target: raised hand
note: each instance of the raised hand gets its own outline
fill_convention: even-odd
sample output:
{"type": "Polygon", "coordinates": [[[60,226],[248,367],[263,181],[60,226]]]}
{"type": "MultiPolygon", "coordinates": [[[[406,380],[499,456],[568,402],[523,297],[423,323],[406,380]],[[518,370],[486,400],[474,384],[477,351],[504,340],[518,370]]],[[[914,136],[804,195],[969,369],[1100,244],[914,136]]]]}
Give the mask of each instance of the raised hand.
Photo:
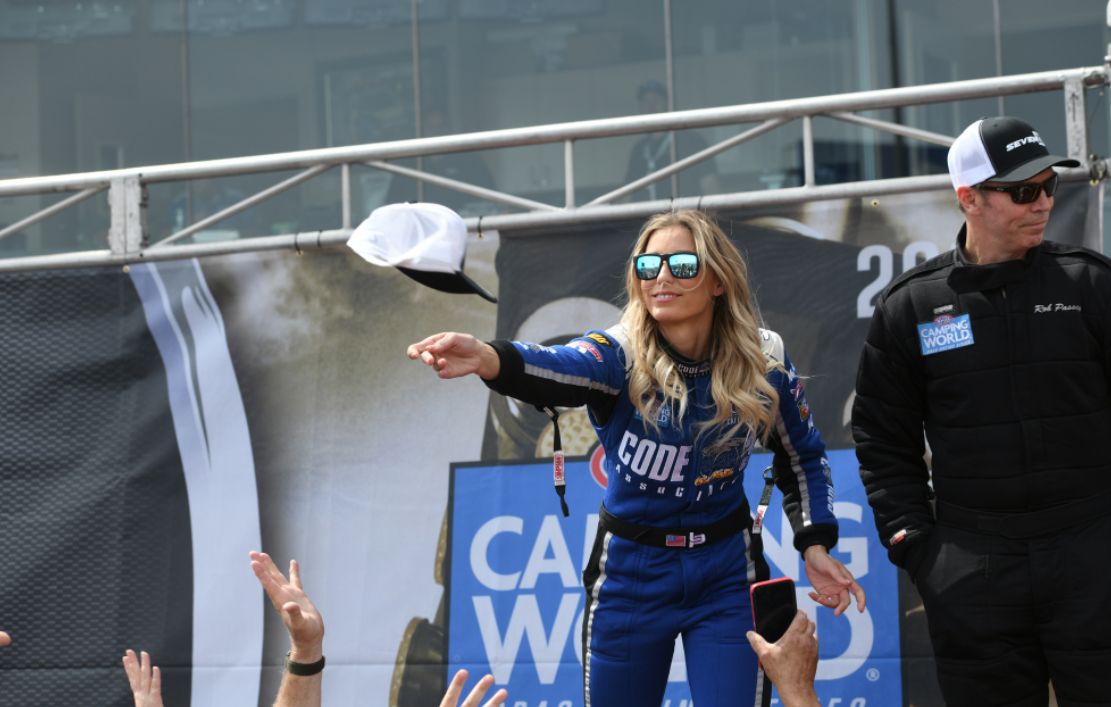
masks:
{"type": "Polygon", "coordinates": [[[302,589],[298,562],[291,559],[288,580],[275,565],[269,555],[253,550],[250,554],[251,567],[275,609],[281,616],[290,636],[291,644],[290,660],[302,663],[316,662],[321,658],[324,629],[322,616],[302,589]]]}
{"type": "MultiPolygon", "coordinates": [[[[439,707],[456,707],[461,693],[468,677],[468,671],[460,669],[454,676],[441,702],[439,707]]],[[[478,707],[480,702],[494,682],[494,676],[487,674],[479,681],[459,707],[478,707]]],[[[500,689],[488,701],[484,703],[482,707],[497,707],[504,704],[509,695],[505,689],[500,689]]]]}
{"type": "Polygon", "coordinates": [[[161,695],[161,677],[159,668],[151,665],[150,655],[143,650],[138,658],[132,649],[128,649],[122,659],[123,664],[133,695],[135,707],[164,707],[161,695]]]}
{"type": "Polygon", "coordinates": [[[407,356],[413,360],[420,360],[437,371],[441,379],[455,378],[474,373],[485,379],[496,378],[500,370],[500,362],[497,354],[491,346],[469,334],[454,332],[442,332],[428,337],[407,347],[407,356]]]}

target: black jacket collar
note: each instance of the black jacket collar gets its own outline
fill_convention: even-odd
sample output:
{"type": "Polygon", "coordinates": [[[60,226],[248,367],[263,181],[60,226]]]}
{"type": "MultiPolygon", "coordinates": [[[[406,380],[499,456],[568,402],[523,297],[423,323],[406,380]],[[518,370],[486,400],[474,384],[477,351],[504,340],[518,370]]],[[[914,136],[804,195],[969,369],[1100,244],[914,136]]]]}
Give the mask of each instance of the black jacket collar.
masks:
{"type": "Polygon", "coordinates": [[[658,341],[661,347],[672,359],[683,376],[688,378],[709,375],[711,368],[711,361],[708,359],[701,361],[694,361],[683,356],[673,349],[672,347],[663,336],[659,336],[658,341]]]}
{"type": "Polygon", "coordinates": [[[1040,245],[1030,249],[1022,258],[1018,259],[984,265],[979,265],[969,262],[965,254],[966,225],[962,225],[957,237],[957,244],[954,250],[954,267],[947,277],[948,284],[956,293],[965,293],[995,289],[1011,283],[1023,280],[1040,252],[1040,245]]]}

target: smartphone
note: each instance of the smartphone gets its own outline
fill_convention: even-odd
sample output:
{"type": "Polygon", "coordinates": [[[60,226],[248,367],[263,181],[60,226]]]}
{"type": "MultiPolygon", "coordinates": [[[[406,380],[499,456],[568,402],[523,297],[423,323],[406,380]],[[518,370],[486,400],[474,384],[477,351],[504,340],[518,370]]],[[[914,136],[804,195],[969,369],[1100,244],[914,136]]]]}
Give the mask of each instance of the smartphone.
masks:
{"type": "Polygon", "coordinates": [[[750,588],[750,595],[755,631],[771,644],[778,641],[786,631],[793,620],[797,610],[795,584],[791,578],[784,577],[755,583],[750,588]]]}

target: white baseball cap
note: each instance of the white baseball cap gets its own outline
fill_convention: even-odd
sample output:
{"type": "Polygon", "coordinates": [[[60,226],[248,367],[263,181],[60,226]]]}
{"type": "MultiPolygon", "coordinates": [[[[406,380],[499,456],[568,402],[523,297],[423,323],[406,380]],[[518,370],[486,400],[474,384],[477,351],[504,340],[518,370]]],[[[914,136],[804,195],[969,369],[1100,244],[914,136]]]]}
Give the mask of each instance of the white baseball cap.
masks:
{"type": "Polygon", "coordinates": [[[492,302],[497,302],[496,297],[469,278],[463,271],[467,232],[462,216],[440,204],[420,202],[384,205],[374,210],[353,232],[346,244],[359,255],[374,265],[395,267],[406,275],[420,283],[441,291],[452,293],[474,293],[492,302]]]}
{"type": "Polygon", "coordinates": [[[1001,183],[1023,182],[1052,166],[1076,167],[1081,164],[1077,160],[1050,154],[1042,138],[1031,125],[1015,117],[999,116],[979,120],[968,126],[957,138],[948,151],[949,172],[954,189],[964,186],[974,186],[989,180],[1001,183]]]}

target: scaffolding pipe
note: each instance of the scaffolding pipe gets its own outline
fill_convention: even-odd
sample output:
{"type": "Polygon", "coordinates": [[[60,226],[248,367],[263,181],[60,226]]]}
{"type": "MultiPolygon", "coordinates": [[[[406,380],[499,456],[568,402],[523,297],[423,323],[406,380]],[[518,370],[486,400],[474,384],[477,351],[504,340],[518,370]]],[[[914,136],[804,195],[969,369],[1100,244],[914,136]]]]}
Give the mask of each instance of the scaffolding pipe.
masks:
{"type": "Polygon", "coordinates": [[[424,181],[472,196],[512,206],[533,210],[558,210],[553,206],[540,202],[515,196],[464,182],[402,166],[380,161],[373,161],[365,164],[371,167],[391,173],[424,181]]]}
{"type": "Polygon", "coordinates": [[[104,191],[107,187],[86,189],[62,200],[4,228],[0,229],[0,240],[27,227],[35,224],[61,211],[104,191]]]}
{"type": "Polygon", "coordinates": [[[341,228],[348,229],[352,228],[352,209],[351,164],[345,162],[341,167],[341,228]]]}
{"type": "MultiPolygon", "coordinates": [[[[909,193],[952,189],[948,174],[841,184],[788,188],[733,194],[691,197],[543,212],[482,216],[481,221],[482,231],[532,229],[624,219],[642,219],[652,214],[673,209],[697,208],[713,212],[754,207],[785,206],[808,202],[858,198],[873,198],[909,193]]],[[[203,244],[186,244],[168,248],[153,248],[126,254],[115,254],[106,250],[5,259],[0,259],[0,273],[45,269],[108,266],[125,266],[136,263],[253,252],[288,251],[299,253],[344,244],[351,234],[350,229],[334,229],[203,244]]],[[[1089,170],[1083,167],[1059,171],[1065,181],[1089,180],[1089,170]]],[[[469,232],[477,235],[480,217],[464,219],[469,232]]],[[[1104,170],[1111,168],[1110,160],[1102,160],[1094,166],[1104,170]]]]}
{"type": "Polygon", "coordinates": [[[828,113],[828,117],[847,122],[873,128],[880,131],[946,147],[951,145],[955,138],[937,133],[876,119],[845,112],[828,113]]]}
{"type": "Polygon", "coordinates": [[[803,136],[802,140],[803,156],[803,185],[807,187],[812,187],[816,185],[814,152],[813,117],[808,115],[803,117],[803,136]]]}
{"type": "Polygon", "coordinates": [[[767,121],[757,126],[675,162],[619,188],[600,196],[589,202],[587,206],[608,203],[636,191],[649,184],[681,171],[692,165],[754,138],[780,126],[789,121],[788,119],[777,119],[767,121]]]}
{"type": "Polygon", "coordinates": [[[152,245],[151,249],[162,248],[172,243],[185,238],[216,223],[239,213],[255,205],[287,190],[331,168],[333,165],[319,165],[304,171],[238,202],[185,228],[178,232],[152,245]]]}

